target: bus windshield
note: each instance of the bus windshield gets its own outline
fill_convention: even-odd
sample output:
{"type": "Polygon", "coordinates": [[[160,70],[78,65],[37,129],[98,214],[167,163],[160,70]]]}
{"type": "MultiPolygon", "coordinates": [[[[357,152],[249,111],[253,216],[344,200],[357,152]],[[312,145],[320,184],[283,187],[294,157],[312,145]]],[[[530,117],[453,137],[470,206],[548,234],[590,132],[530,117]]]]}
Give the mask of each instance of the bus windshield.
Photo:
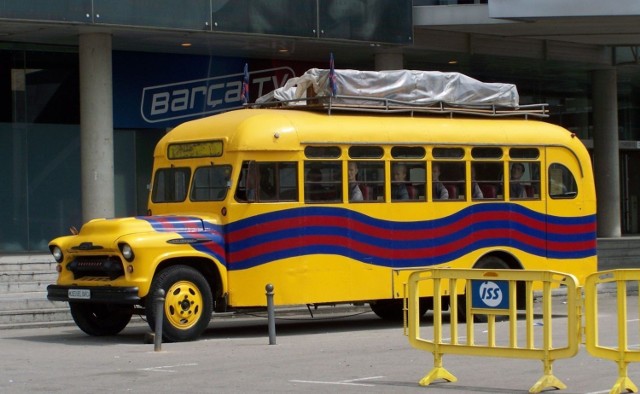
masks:
{"type": "Polygon", "coordinates": [[[191,201],[220,201],[225,199],[230,185],[231,166],[227,165],[215,165],[195,168],[193,179],[190,189],[189,188],[191,173],[191,168],[161,168],[156,171],[154,179],[154,184],[152,194],[152,200],[154,203],[171,202],[184,202],[188,194],[191,201]]]}

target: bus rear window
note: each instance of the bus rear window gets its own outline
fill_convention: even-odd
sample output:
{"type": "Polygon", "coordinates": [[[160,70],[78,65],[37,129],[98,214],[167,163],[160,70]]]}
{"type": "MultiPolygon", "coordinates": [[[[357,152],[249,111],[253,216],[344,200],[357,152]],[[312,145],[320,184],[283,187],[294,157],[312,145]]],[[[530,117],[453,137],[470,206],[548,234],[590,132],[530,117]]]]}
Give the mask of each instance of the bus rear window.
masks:
{"type": "Polygon", "coordinates": [[[563,198],[568,199],[575,198],[578,192],[576,180],[570,170],[562,164],[554,163],[549,166],[548,175],[548,188],[550,197],[554,199],[561,199],[563,198]]]}
{"type": "Polygon", "coordinates": [[[185,200],[187,193],[190,176],[190,168],[166,168],[157,170],[154,177],[154,183],[152,193],[152,200],[154,203],[175,202],[181,202],[185,200]]]}

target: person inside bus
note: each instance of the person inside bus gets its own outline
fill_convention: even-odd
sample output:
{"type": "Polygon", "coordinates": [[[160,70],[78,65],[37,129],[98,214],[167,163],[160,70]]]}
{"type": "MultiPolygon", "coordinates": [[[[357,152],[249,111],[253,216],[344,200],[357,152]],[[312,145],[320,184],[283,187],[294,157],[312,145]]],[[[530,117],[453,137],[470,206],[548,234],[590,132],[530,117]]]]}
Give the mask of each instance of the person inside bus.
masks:
{"type": "Polygon", "coordinates": [[[440,173],[440,165],[437,163],[432,163],[432,171],[433,193],[433,199],[443,200],[449,198],[449,194],[446,188],[439,179],[440,173]]]}
{"type": "Polygon", "coordinates": [[[475,168],[476,167],[472,166],[471,169],[472,190],[472,198],[475,199],[480,199],[484,198],[484,196],[481,189],[476,181],[476,177],[475,168]]]}
{"type": "Polygon", "coordinates": [[[273,200],[276,198],[275,179],[275,165],[271,164],[268,164],[260,167],[260,185],[259,187],[260,191],[259,195],[261,200],[273,200]]]}
{"type": "Polygon", "coordinates": [[[357,181],[358,167],[356,162],[352,161],[348,163],[348,178],[349,186],[348,184],[349,192],[349,201],[363,201],[363,195],[357,181]]]}
{"type": "Polygon", "coordinates": [[[402,164],[394,164],[392,171],[392,200],[409,200],[409,195],[406,183],[406,176],[407,172],[406,165],[402,164]]]}
{"type": "Polygon", "coordinates": [[[513,163],[511,167],[510,174],[510,198],[527,198],[527,194],[525,188],[521,183],[521,179],[525,171],[524,165],[521,163],[513,163]]]}

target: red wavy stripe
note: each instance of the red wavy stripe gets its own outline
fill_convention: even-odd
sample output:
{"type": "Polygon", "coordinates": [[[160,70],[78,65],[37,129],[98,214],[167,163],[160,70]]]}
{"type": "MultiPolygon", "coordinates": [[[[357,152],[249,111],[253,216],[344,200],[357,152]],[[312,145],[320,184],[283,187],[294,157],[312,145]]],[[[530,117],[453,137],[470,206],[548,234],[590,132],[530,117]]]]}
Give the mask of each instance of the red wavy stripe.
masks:
{"type": "MultiPolygon", "coordinates": [[[[496,220],[502,220],[506,217],[496,217],[496,213],[490,212],[477,213],[443,227],[417,230],[411,229],[396,229],[390,230],[370,225],[348,218],[333,216],[313,216],[283,219],[265,223],[228,234],[228,242],[234,242],[280,230],[286,230],[300,226],[309,227],[333,226],[350,228],[357,232],[388,240],[419,240],[445,236],[456,233],[461,230],[479,223],[484,223],[496,220]]],[[[539,231],[545,231],[544,223],[521,214],[510,213],[510,219],[523,225],[539,231]]],[[[553,226],[558,232],[565,231],[564,227],[568,227],[574,232],[580,232],[580,226],[553,226]]]]}
{"type": "MultiPolygon", "coordinates": [[[[403,249],[391,249],[357,241],[347,237],[326,235],[308,236],[276,240],[251,247],[232,253],[229,257],[229,262],[246,260],[261,255],[288,249],[324,245],[345,247],[359,253],[373,255],[383,259],[402,259],[431,258],[452,253],[473,243],[485,239],[512,237],[517,237],[519,241],[541,249],[545,249],[545,241],[516,231],[511,234],[504,234],[510,230],[500,229],[492,230],[481,230],[469,236],[445,244],[421,248],[403,249]]],[[[559,250],[574,248],[576,244],[568,245],[560,245],[559,250]]]]}

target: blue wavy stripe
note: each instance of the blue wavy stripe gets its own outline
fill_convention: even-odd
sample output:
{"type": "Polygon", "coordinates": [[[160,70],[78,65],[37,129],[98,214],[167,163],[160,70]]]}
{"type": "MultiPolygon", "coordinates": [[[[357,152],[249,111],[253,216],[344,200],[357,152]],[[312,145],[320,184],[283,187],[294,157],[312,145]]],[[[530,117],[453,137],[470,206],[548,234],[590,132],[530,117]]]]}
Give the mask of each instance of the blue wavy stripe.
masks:
{"type": "Polygon", "coordinates": [[[395,222],[376,219],[351,211],[340,208],[320,207],[308,207],[261,215],[228,225],[227,230],[230,235],[237,231],[249,234],[253,226],[267,227],[281,219],[299,219],[299,226],[248,237],[229,244],[232,269],[244,269],[278,259],[319,253],[340,255],[368,263],[389,267],[414,267],[445,263],[479,248],[509,246],[531,254],[549,258],[566,259],[583,258],[595,255],[595,215],[567,218],[544,215],[516,205],[498,203],[475,205],[448,217],[431,221],[409,222],[395,222]],[[411,231],[432,230],[454,225],[469,218],[474,213],[490,213],[493,219],[474,222],[451,234],[429,239],[391,241],[383,236],[356,231],[340,224],[325,226],[305,226],[305,218],[314,217],[332,219],[338,218],[349,219],[378,229],[381,235],[394,230],[411,231]],[[545,228],[545,221],[556,226],[562,231],[563,226],[584,226],[585,230],[566,232],[549,233],[508,218],[513,213],[520,214],[537,227],[545,228]],[[356,243],[376,247],[383,247],[389,257],[379,256],[364,253],[356,247],[351,247],[356,243]],[[234,253],[256,246],[264,246],[262,253],[254,253],[250,258],[233,259],[234,253]],[[445,253],[437,253],[443,247],[461,240],[467,244],[445,253]],[[281,240],[290,240],[289,246],[274,250],[268,244],[281,240]],[[314,244],[316,236],[332,237],[336,241],[328,244],[314,244]],[[481,232],[498,232],[502,234],[480,239],[475,235],[481,232]],[[413,250],[417,252],[410,257],[401,258],[398,254],[413,250]],[[574,247],[577,242],[587,246],[574,247]],[[302,241],[305,245],[301,247],[297,241],[302,241]],[[547,247],[552,242],[555,247],[547,247]],[[538,246],[531,243],[546,245],[538,246]]]}

